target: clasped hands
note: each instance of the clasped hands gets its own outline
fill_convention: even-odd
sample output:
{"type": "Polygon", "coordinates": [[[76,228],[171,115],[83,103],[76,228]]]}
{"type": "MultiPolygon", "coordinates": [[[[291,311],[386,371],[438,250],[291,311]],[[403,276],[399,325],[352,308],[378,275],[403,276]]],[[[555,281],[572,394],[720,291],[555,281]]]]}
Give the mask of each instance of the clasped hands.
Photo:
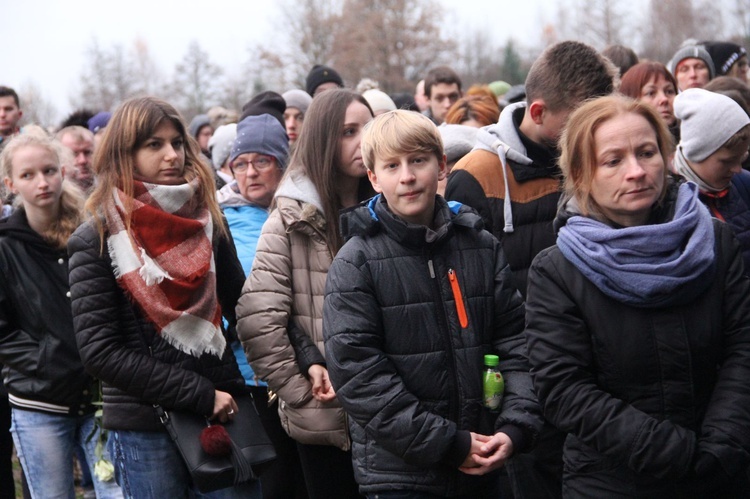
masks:
{"type": "Polygon", "coordinates": [[[468,455],[462,464],[459,468],[461,472],[471,475],[483,475],[503,466],[513,453],[513,444],[510,438],[504,433],[497,433],[492,436],[484,435],[471,432],[471,447],[468,455]]]}

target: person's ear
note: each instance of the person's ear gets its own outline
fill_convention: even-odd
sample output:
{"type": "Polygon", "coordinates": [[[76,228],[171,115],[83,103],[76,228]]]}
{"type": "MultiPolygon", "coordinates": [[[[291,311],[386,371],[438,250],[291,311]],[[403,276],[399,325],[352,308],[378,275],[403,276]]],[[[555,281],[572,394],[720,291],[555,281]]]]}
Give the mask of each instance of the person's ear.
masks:
{"type": "Polygon", "coordinates": [[[367,168],[367,175],[375,192],[380,194],[381,192],[382,194],[382,189],[379,184],[378,181],[377,176],[371,169],[367,168]]]}
{"type": "Polygon", "coordinates": [[[447,177],[448,173],[447,162],[447,158],[445,154],[444,154],[440,160],[439,158],[438,164],[439,168],[438,177],[438,181],[442,181],[443,180],[447,177]]]}
{"type": "Polygon", "coordinates": [[[13,182],[11,178],[7,177],[4,178],[4,183],[8,191],[12,193],[13,194],[17,194],[17,193],[13,188],[13,182]]]}
{"type": "Polygon", "coordinates": [[[529,104],[528,111],[531,118],[533,122],[537,125],[542,125],[544,118],[544,114],[546,110],[546,106],[543,101],[537,100],[529,104]]]}

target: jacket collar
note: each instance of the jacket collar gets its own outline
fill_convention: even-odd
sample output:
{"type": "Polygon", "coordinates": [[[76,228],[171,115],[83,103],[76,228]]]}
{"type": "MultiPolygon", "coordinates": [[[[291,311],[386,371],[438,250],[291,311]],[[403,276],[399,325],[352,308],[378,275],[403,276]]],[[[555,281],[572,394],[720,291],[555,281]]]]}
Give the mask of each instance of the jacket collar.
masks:
{"type": "Polygon", "coordinates": [[[436,197],[435,213],[433,229],[420,225],[408,223],[393,214],[388,208],[385,199],[382,195],[378,195],[343,213],[341,217],[341,227],[343,239],[347,240],[355,236],[368,237],[382,231],[390,237],[400,243],[411,247],[420,247],[442,241],[449,237],[457,226],[479,231],[483,228],[482,218],[470,208],[456,202],[449,202],[440,196],[436,197]]]}

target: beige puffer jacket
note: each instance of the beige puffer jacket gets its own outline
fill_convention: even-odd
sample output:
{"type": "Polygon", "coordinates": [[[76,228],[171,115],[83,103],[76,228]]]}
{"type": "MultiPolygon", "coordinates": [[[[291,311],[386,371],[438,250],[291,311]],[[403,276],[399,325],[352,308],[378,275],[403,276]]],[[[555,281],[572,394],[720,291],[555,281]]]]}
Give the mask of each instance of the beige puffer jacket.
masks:
{"type": "Polygon", "coordinates": [[[276,206],[263,227],[257,248],[252,270],[245,284],[237,308],[237,331],[251,366],[279,397],[279,412],[282,424],[291,437],[304,444],[331,445],[347,451],[350,447],[346,416],[337,400],[324,403],[313,398],[311,384],[300,371],[295,354],[287,333],[287,322],[292,321],[314,341],[320,350],[324,352],[322,318],[325,282],[332,258],[324,238],[325,221],[319,197],[311,181],[301,172],[296,172],[283,180],[276,193],[276,206]]]}

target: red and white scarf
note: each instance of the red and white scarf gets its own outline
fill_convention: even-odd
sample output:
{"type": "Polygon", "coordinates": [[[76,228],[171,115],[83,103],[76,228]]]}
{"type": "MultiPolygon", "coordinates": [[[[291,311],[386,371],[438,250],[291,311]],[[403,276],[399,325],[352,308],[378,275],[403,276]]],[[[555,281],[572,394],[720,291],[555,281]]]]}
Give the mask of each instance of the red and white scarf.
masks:
{"type": "Polygon", "coordinates": [[[126,195],[119,188],[113,192],[113,202],[106,205],[104,211],[109,234],[107,242],[115,276],[119,284],[156,328],[157,333],[178,349],[196,357],[208,352],[221,357],[227,344],[220,328],[221,312],[216,293],[216,276],[212,242],[213,226],[209,210],[199,203],[191,203],[198,190],[199,182],[197,178],[189,183],[178,185],[161,185],[134,181],[134,188],[130,231],[126,230],[124,219],[126,195]]]}

